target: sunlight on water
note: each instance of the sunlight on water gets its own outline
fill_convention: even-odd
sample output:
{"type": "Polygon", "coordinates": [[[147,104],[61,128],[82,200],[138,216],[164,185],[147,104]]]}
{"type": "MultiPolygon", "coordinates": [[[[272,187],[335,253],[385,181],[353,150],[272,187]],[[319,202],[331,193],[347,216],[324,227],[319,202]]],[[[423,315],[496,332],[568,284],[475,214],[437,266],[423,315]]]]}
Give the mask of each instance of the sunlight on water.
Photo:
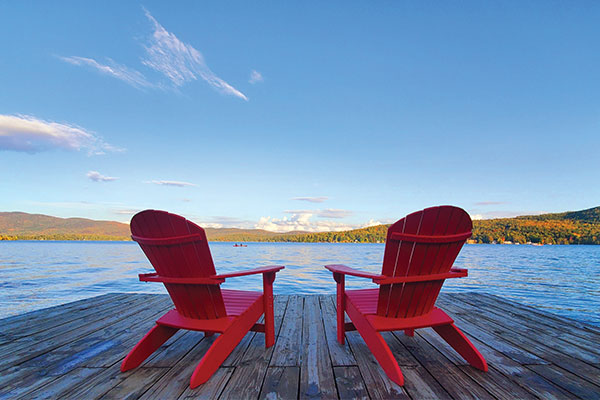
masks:
{"type": "MultiPolygon", "coordinates": [[[[167,293],[161,284],[139,282],[136,274],[154,271],[136,243],[129,242],[0,242],[0,318],[33,310],[111,292],[167,293]]],[[[443,292],[476,291],[494,294],[565,316],[600,325],[600,306],[600,246],[553,246],[465,245],[454,265],[469,268],[469,278],[446,280],[443,292]]],[[[249,243],[247,247],[233,247],[231,243],[210,243],[218,274],[267,265],[285,265],[286,269],[278,273],[274,288],[276,294],[305,294],[334,293],[335,285],[330,272],[322,267],[326,264],[342,264],[372,272],[381,272],[384,244],[345,244],[249,243]]],[[[229,279],[224,288],[262,290],[261,275],[229,279]]],[[[346,285],[351,288],[377,287],[368,280],[349,277],[346,285]]]]}

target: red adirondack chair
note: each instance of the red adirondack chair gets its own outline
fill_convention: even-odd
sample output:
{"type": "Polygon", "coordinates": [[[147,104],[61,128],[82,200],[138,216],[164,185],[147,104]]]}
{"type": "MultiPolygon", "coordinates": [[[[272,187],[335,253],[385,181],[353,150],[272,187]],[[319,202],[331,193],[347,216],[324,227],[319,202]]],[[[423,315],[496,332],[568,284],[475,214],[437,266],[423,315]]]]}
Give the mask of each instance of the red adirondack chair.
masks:
{"type": "Polygon", "coordinates": [[[487,372],[487,362],[464,334],[455,326],[452,319],[443,311],[434,305],[445,279],[467,276],[467,269],[452,268],[453,263],[466,240],[472,235],[472,221],[464,210],[451,206],[440,206],[425,209],[411,214],[391,225],[388,231],[381,274],[366,273],[343,265],[327,265],[337,283],[337,341],[343,345],[345,330],[357,330],[390,379],[401,386],[404,382],[402,372],[387,344],[379,332],[401,330],[411,337],[415,328],[431,327],[471,365],[487,372]],[[375,289],[345,290],[345,275],[368,278],[380,286],[375,289]],[[352,322],[344,323],[344,311],[348,314],[352,322]]]}
{"type": "Polygon", "coordinates": [[[265,333],[265,344],[267,348],[274,344],[273,282],[276,274],[284,266],[268,266],[225,274],[216,274],[205,232],[202,228],[180,216],[161,211],[147,210],[135,215],[131,221],[132,239],[138,243],[154,267],[157,273],[139,274],[139,280],[163,283],[176,307],[157,320],[155,325],[128,354],[121,366],[121,372],[137,367],[149,356],[180,329],[203,331],[206,336],[221,333],[205,354],[192,375],[190,384],[192,388],[204,383],[209,379],[249,330],[265,333]],[[220,285],[228,278],[244,276],[252,274],[263,274],[263,293],[258,292],[220,289],[220,285]],[[264,313],[264,324],[256,323],[264,313]]]}

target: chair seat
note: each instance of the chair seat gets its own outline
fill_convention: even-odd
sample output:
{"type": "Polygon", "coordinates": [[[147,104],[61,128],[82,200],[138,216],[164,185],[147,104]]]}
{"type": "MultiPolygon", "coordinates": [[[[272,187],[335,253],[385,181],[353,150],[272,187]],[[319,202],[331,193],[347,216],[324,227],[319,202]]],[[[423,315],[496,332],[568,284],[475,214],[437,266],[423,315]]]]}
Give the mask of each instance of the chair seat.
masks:
{"type": "Polygon", "coordinates": [[[365,315],[376,314],[377,310],[377,304],[379,293],[379,288],[373,289],[347,290],[345,292],[348,298],[358,310],[361,313],[365,315]]]}
{"type": "Polygon", "coordinates": [[[358,311],[359,313],[363,314],[376,331],[387,331],[407,329],[413,329],[425,327],[431,327],[453,323],[452,318],[439,308],[435,307],[428,313],[420,316],[412,317],[386,317],[377,315],[377,304],[379,293],[379,289],[364,289],[360,290],[345,290],[347,298],[358,311]]]}
{"type": "Polygon", "coordinates": [[[199,319],[186,317],[178,313],[177,309],[173,309],[157,320],[157,324],[178,328],[203,331],[224,332],[237,317],[241,315],[252,307],[257,302],[262,300],[262,293],[258,292],[222,289],[221,293],[228,316],[214,319],[199,319]]]}
{"type": "Polygon", "coordinates": [[[240,315],[250,307],[255,301],[259,300],[262,296],[262,292],[246,291],[225,289],[221,289],[221,291],[226,310],[228,316],[236,316],[240,315]]]}

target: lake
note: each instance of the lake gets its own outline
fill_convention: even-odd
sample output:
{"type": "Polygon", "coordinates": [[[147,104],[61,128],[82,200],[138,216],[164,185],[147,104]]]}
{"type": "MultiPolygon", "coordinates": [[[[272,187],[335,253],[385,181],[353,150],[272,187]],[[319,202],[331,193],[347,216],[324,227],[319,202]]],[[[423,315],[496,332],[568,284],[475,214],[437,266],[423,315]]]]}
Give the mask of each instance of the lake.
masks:
{"type": "MultiPolygon", "coordinates": [[[[162,284],[138,282],[137,273],[154,272],[136,242],[102,242],[0,241],[0,318],[111,292],[167,293],[162,284]]],[[[446,292],[477,291],[497,295],[581,321],[600,325],[600,246],[465,245],[456,262],[455,266],[469,269],[469,277],[447,280],[442,290],[446,292]]],[[[278,273],[274,288],[276,294],[304,294],[335,293],[335,285],[331,273],[322,267],[326,264],[339,263],[373,272],[381,272],[384,244],[274,243],[248,243],[248,247],[233,247],[233,243],[213,242],[210,246],[218,273],[222,273],[265,265],[285,265],[286,269],[278,273]]],[[[261,275],[229,279],[222,287],[262,290],[261,275]]],[[[346,285],[351,288],[376,287],[368,280],[349,277],[346,285]]]]}

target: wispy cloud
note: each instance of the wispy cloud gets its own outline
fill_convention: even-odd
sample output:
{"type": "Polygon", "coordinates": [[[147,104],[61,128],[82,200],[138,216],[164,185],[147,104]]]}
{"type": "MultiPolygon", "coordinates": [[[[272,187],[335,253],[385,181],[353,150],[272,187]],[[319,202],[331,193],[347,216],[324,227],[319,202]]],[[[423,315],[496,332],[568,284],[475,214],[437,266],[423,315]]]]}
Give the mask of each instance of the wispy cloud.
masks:
{"type": "Polygon", "coordinates": [[[264,81],[264,79],[261,73],[255,70],[252,70],[250,76],[248,83],[253,84],[259,83],[264,81]]]}
{"type": "Polygon", "coordinates": [[[324,202],[328,200],[328,197],[320,196],[322,197],[296,197],[291,199],[294,200],[310,202],[315,203],[320,203],[324,202]]]}
{"type": "MultiPolygon", "coordinates": [[[[201,52],[189,44],[183,42],[177,38],[174,33],[167,31],[144,7],[144,13],[153,26],[153,33],[148,39],[148,44],[144,46],[145,50],[145,57],[140,61],[143,65],[162,74],[169,80],[170,84],[156,83],[150,80],[141,72],[135,69],[118,63],[109,58],[101,62],[93,58],[77,56],[57,56],[60,60],[76,66],[87,67],[106,75],[111,76],[139,89],[151,88],[160,89],[178,88],[187,83],[201,79],[208,83],[211,87],[224,94],[234,96],[248,101],[247,96],[219,77],[208,67],[201,52]]],[[[252,84],[264,80],[259,72],[252,71],[250,80],[252,84]]]]}
{"type": "Polygon", "coordinates": [[[151,180],[153,181],[148,181],[145,183],[152,183],[152,184],[168,186],[181,187],[197,186],[196,184],[185,182],[178,181],[162,180],[151,180]]]}
{"type": "Polygon", "coordinates": [[[142,210],[140,209],[119,209],[117,210],[113,210],[113,213],[117,215],[125,215],[132,216],[142,210]]]}
{"type": "Polygon", "coordinates": [[[326,209],[322,210],[285,210],[284,213],[291,214],[296,214],[301,215],[307,214],[311,216],[316,216],[320,218],[328,218],[341,219],[353,215],[353,212],[349,210],[333,209],[326,209]]]}
{"type": "Polygon", "coordinates": [[[123,151],[123,150],[108,144],[95,134],[75,125],[42,120],[28,115],[0,115],[0,150],[4,150],[35,153],[53,149],[62,149],[75,151],[86,150],[91,155],[103,154],[107,151],[123,151]]]}
{"type": "Polygon", "coordinates": [[[167,31],[149,12],[148,10],[144,9],[146,17],[150,20],[154,27],[154,31],[149,44],[146,48],[146,58],[142,60],[143,64],[165,75],[175,86],[180,87],[185,83],[196,80],[200,78],[207,82],[210,86],[224,94],[232,95],[247,101],[249,100],[244,94],[214,74],[207,65],[202,54],[196,49],[190,45],[182,42],[172,33],[167,31]]]}
{"type": "Polygon", "coordinates": [[[118,179],[117,177],[113,177],[105,176],[101,174],[97,171],[90,171],[85,175],[91,180],[97,182],[105,182],[114,181],[118,179]]]}
{"type": "Polygon", "coordinates": [[[73,65],[80,66],[86,66],[96,70],[103,74],[108,75],[123,81],[128,84],[137,88],[153,88],[158,86],[148,81],[142,73],[138,71],[116,63],[110,59],[107,60],[108,64],[102,64],[91,58],[74,56],[66,57],[59,56],[58,58],[73,65]]]}
{"type": "Polygon", "coordinates": [[[507,204],[507,202],[501,201],[481,201],[483,202],[478,202],[474,203],[474,205],[479,206],[483,206],[498,205],[507,204]]]}
{"type": "Polygon", "coordinates": [[[353,215],[353,212],[349,210],[335,209],[324,209],[326,210],[321,210],[317,215],[318,217],[323,218],[339,218],[339,219],[347,217],[353,215]]]}

